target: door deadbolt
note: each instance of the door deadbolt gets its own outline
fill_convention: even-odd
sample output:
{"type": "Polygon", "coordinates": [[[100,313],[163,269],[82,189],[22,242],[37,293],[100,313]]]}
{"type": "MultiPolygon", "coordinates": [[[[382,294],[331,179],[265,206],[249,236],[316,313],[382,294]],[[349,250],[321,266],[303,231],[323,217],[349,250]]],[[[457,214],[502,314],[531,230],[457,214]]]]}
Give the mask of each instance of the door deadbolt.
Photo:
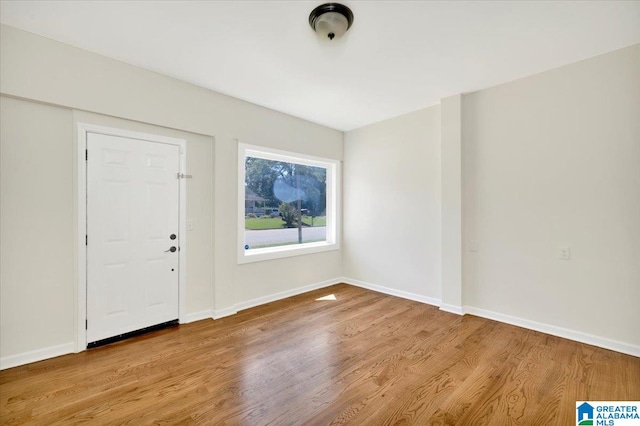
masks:
{"type": "Polygon", "coordinates": [[[164,252],[170,252],[174,253],[173,252],[177,251],[177,248],[174,246],[171,247],[167,250],[164,252]]]}
{"type": "Polygon", "coordinates": [[[175,240],[176,238],[176,234],[171,234],[170,237],[171,240],[175,240]]]}

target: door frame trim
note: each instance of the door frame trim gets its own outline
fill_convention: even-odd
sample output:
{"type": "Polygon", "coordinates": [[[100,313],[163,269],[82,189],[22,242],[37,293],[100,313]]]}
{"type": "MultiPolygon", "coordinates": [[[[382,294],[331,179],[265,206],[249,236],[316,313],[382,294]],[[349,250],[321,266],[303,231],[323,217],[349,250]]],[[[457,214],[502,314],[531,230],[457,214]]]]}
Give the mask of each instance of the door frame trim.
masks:
{"type": "MultiPolygon", "coordinates": [[[[85,123],[77,123],[77,151],[76,155],[77,165],[77,195],[76,199],[77,217],[76,223],[77,227],[77,243],[76,316],[76,327],[75,352],[80,352],[87,349],[87,335],[85,325],[87,314],[87,247],[85,243],[87,232],[87,166],[85,158],[88,134],[92,133],[137,139],[149,142],[175,145],[180,148],[180,168],[179,173],[186,174],[186,140],[158,135],[144,133],[85,123]]],[[[179,323],[185,322],[186,312],[186,261],[187,247],[186,240],[187,236],[186,227],[186,179],[179,179],[179,224],[180,240],[179,263],[179,323]]]]}

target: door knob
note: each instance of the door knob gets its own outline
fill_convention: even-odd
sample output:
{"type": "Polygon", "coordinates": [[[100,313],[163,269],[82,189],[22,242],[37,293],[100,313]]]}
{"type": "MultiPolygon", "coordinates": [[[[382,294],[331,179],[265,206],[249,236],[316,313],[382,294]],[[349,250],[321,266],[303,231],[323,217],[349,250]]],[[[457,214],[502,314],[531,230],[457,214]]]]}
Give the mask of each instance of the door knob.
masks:
{"type": "Polygon", "coordinates": [[[174,246],[171,247],[167,250],[164,252],[172,252],[172,253],[176,251],[178,249],[174,246]]]}

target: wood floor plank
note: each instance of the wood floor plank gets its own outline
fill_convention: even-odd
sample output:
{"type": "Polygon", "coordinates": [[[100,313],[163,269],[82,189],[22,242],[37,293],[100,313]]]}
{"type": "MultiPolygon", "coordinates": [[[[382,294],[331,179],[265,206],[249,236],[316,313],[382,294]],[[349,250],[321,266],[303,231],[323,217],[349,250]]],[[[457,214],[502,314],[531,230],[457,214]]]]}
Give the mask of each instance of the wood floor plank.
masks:
{"type": "Polygon", "coordinates": [[[168,329],[88,351],[0,371],[0,424],[133,424],[309,425],[490,425],[573,424],[577,400],[640,400],[640,359],[615,352],[476,317],[462,317],[440,311],[435,307],[341,284],[250,309],[220,320],[205,320],[168,329]],[[332,293],[337,300],[315,300],[332,293]]]}

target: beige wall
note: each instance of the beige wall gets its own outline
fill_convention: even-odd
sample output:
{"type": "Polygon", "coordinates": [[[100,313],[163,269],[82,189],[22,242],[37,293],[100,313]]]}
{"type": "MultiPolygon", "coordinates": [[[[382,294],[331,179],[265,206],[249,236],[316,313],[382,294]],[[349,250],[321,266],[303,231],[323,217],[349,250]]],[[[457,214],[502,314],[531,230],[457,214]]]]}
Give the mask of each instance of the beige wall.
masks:
{"type": "Polygon", "coordinates": [[[3,25],[0,36],[0,93],[26,101],[4,100],[13,106],[2,110],[3,120],[17,123],[2,132],[3,159],[2,168],[3,201],[2,238],[2,265],[10,261],[17,265],[50,265],[50,244],[64,247],[52,271],[62,270],[56,275],[44,268],[38,272],[25,268],[15,268],[2,274],[2,306],[12,306],[52,287],[64,289],[57,297],[65,300],[54,308],[44,308],[45,301],[34,297],[19,316],[14,310],[3,311],[1,357],[66,345],[73,337],[75,323],[66,310],[75,303],[73,290],[75,252],[73,207],[74,199],[73,118],[82,116],[130,127],[146,127],[151,134],[161,127],[163,134],[171,135],[172,129],[190,133],[187,151],[187,166],[194,177],[187,189],[199,195],[187,198],[188,218],[193,218],[196,229],[187,237],[201,249],[189,251],[187,270],[188,314],[194,314],[207,309],[217,313],[227,313],[249,301],[334,279],[342,275],[342,255],[340,250],[318,254],[238,266],[236,259],[237,231],[237,141],[334,159],[342,160],[343,136],[340,132],[191,85],[117,61],[3,25]],[[55,155],[41,158],[63,158],[52,166],[32,168],[34,193],[22,202],[27,212],[20,216],[14,204],[5,203],[4,197],[21,197],[23,182],[8,176],[15,167],[13,159],[4,156],[4,150],[16,150],[15,158],[29,157],[39,140],[55,140],[55,155]],[[11,254],[4,248],[6,236],[30,226],[24,219],[36,215],[48,233],[44,250],[34,248],[11,254]],[[51,201],[53,215],[43,215],[33,209],[43,191],[36,187],[39,180],[46,180],[46,199],[51,201]],[[50,135],[37,133],[40,121],[57,130],[50,135]],[[65,310],[64,315],[43,315],[51,309],[65,310]],[[25,121],[31,110],[40,111],[36,119],[25,121]],[[59,175],[49,177],[53,166],[59,175]],[[62,108],[44,106],[35,102],[51,104],[62,108]],[[128,122],[110,119],[105,116],[121,118],[128,122]],[[20,115],[22,121],[16,121],[12,114],[20,115]],[[19,134],[17,139],[6,132],[19,134]],[[30,144],[20,143],[26,137],[30,144]],[[20,335],[29,336],[26,343],[20,335]],[[5,208],[12,211],[5,217],[5,208]]]}
{"type": "Polygon", "coordinates": [[[458,314],[462,314],[462,227],[462,95],[456,95],[441,99],[440,109],[441,113],[441,136],[440,140],[441,154],[441,256],[441,278],[442,298],[441,309],[458,314]]]}
{"type": "Polygon", "coordinates": [[[4,357],[37,349],[73,343],[75,333],[74,264],[73,182],[72,113],[65,109],[0,97],[0,315],[0,356],[4,357]]]}
{"type": "MultiPolygon", "coordinates": [[[[343,133],[2,25],[0,34],[1,160],[0,351],[2,359],[33,351],[41,355],[63,352],[73,340],[75,307],[74,124],[81,121],[187,138],[187,165],[195,180],[188,182],[188,216],[196,227],[189,235],[187,313],[227,313],[258,300],[343,276],[400,295],[436,304],[441,297],[442,169],[440,130],[442,108],[435,106],[346,133],[344,149],[343,250],[243,265],[236,263],[237,141],[343,160],[343,133]]],[[[635,46],[462,97],[462,127],[463,305],[477,313],[530,326],[542,325],[552,332],[568,330],[564,335],[640,354],[640,309],[640,152],[640,45],[635,46]],[[557,245],[571,246],[570,261],[557,260],[557,245]],[[479,240],[478,252],[468,251],[470,240],[479,240]]]]}
{"type": "Polygon", "coordinates": [[[429,297],[436,304],[441,297],[440,273],[440,106],[435,106],[345,133],[344,196],[344,274],[348,278],[406,293],[419,301],[429,297]]]}
{"type": "MultiPolygon", "coordinates": [[[[640,44],[462,97],[462,116],[458,121],[462,137],[462,229],[442,233],[443,245],[457,243],[462,230],[462,304],[459,310],[634,354],[640,353],[640,164],[640,47],[640,44]],[[557,246],[571,246],[571,260],[558,260],[557,246]],[[478,240],[478,251],[470,252],[471,240],[478,240]]],[[[438,272],[438,240],[443,224],[437,213],[446,192],[455,193],[436,177],[446,166],[439,125],[454,119],[441,105],[345,133],[344,217],[344,274],[359,284],[419,300],[424,296],[439,299],[447,288],[441,277],[461,273],[443,261],[438,272]]]]}
{"type": "Polygon", "coordinates": [[[463,113],[465,195],[464,204],[465,245],[472,239],[479,240],[479,252],[464,251],[464,303],[479,308],[631,344],[640,350],[640,147],[640,44],[466,96],[463,113]],[[559,245],[571,246],[571,260],[559,260],[556,253],[559,245]]]}
{"type": "Polygon", "coordinates": [[[210,137],[153,126],[11,98],[2,96],[1,101],[1,132],[0,142],[2,163],[0,168],[1,196],[1,262],[0,310],[1,314],[0,337],[2,358],[39,349],[62,346],[73,349],[76,326],[76,249],[74,245],[76,228],[75,216],[76,186],[75,163],[77,123],[89,123],[179,138],[187,141],[187,170],[198,178],[187,182],[187,204],[188,218],[198,225],[188,233],[187,282],[186,302],[188,314],[211,310],[213,302],[213,141],[210,137]]]}

